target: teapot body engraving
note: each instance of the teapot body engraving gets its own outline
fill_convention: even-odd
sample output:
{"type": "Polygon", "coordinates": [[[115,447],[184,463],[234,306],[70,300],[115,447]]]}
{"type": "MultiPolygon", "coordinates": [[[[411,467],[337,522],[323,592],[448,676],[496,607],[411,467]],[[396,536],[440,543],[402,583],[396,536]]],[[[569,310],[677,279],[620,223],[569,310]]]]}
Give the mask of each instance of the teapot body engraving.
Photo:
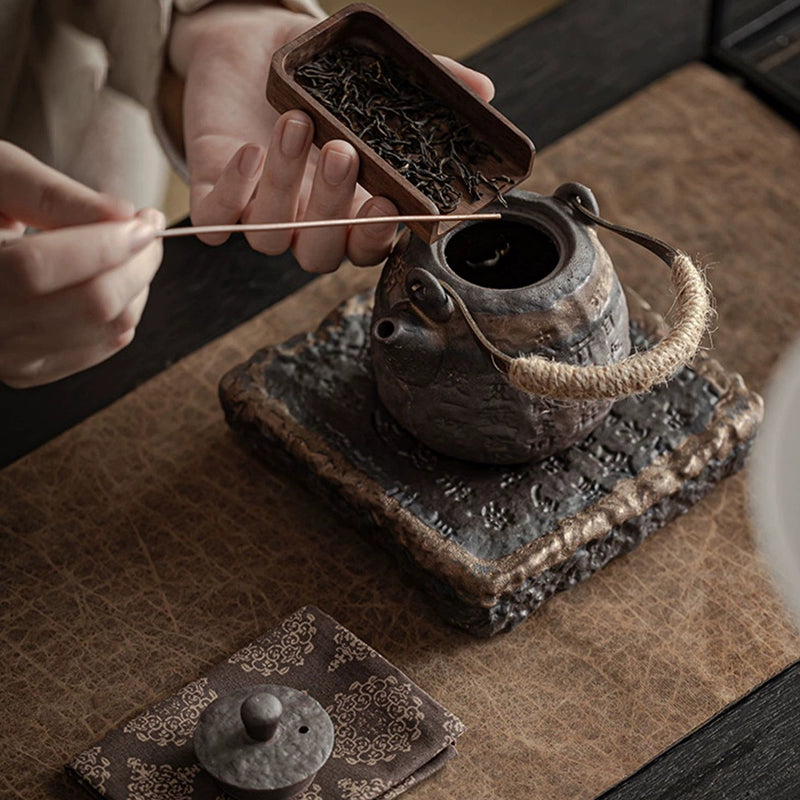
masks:
{"type": "Polygon", "coordinates": [[[571,183],[550,197],[516,190],[507,194],[508,208],[495,204],[486,209],[502,212],[502,220],[465,224],[429,245],[405,232],[385,264],[376,292],[372,331],[372,356],[377,388],[382,402],[399,423],[432,449],[453,457],[484,463],[512,464],[541,459],[582,439],[600,422],[610,408],[610,401],[552,401],[513,388],[486,348],[481,346],[459,307],[458,297],[490,343],[511,356],[531,353],[576,365],[610,364],[625,358],[630,350],[627,306],[620,282],[593,226],[578,219],[559,194],[578,192],[585,205],[597,211],[591,191],[571,183]]]}

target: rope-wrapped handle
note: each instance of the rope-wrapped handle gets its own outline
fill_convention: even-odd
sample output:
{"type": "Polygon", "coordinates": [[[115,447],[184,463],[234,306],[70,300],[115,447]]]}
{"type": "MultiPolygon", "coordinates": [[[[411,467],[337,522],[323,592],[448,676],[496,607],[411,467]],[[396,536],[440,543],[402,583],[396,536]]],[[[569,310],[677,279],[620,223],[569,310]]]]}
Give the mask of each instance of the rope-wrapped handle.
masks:
{"type": "Polygon", "coordinates": [[[509,382],[518,389],[542,397],[560,400],[615,400],[649,391],[654,385],[665,382],[681,368],[692,360],[706,331],[710,307],[709,293],[705,279],[694,262],[688,255],[653,237],[606,221],[582,204],[580,195],[576,193],[568,198],[561,196],[577,213],[591,222],[618,233],[651,251],[669,266],[671,281],[675,291],[675,321],[667,335],[652,348],[609,365],[572,365],[533,355],[512,357],[496,348],[480,330],[462,300],[449,285],[443,285],[453,299],[481,345],[506,368],[509,382]]]}

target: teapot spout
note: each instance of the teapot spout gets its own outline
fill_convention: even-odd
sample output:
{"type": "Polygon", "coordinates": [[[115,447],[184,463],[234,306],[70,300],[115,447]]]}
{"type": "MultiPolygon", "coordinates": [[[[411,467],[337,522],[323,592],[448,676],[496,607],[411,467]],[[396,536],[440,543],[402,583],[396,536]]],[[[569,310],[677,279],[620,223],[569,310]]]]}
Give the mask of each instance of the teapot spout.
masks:
{"type": "Polygon", "coordinates": [[[429,385],[435,378],[439,371],[444,355],[444,344],[440,332],[430,327],[415,313],[409,309],[400,309],[378,319],[372,325],[372,341],[373,359],[376,369],[389,373],[397,380],[411,385],[423,387],[429,385]]]}

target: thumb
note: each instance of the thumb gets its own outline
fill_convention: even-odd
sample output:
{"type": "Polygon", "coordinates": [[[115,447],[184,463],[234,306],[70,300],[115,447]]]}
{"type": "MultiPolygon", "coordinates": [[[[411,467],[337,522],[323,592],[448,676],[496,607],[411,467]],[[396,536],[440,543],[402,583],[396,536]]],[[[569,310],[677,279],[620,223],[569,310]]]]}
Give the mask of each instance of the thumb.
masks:
{"type": "Polygon", "coordinates": [[[446,56],[437,55],[436,57],[444,67],[450,71],[457,78],[486,102],[490,102],[493,98],[495,93],[495,88],[491,79],[486,75],[470,68],[446,56]]]}
{"type": "Polygon", "coordinates": [[[99,193],[44,164],[23,150],[5,141],[0,141],[0,214],[7,219],[16,220],[33,227],[44,230],[97,222],[128,219],[133,216],[134,208],[130,202],[99,193]]]}

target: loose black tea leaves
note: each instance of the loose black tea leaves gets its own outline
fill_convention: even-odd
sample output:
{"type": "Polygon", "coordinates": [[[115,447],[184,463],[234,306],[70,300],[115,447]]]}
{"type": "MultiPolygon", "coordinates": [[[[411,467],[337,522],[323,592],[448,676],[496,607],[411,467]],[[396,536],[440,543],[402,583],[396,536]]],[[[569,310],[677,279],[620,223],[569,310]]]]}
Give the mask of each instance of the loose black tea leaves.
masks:
{"type": "Polygon", "coordinates": [[[366,144],[431,200],[443,214],[455,210],[465,193],[473,202],[479,200],[481,187],[488,187],[505,206],[501,188],[512,183],[506,175],[488,176],[478,167],[489,159],[500,161],[489,144],[476,138],[468,125],[422,87],[415,78],[388,57],[365,48],[338,44],[295,70],[295,79],[366,144]]]}

